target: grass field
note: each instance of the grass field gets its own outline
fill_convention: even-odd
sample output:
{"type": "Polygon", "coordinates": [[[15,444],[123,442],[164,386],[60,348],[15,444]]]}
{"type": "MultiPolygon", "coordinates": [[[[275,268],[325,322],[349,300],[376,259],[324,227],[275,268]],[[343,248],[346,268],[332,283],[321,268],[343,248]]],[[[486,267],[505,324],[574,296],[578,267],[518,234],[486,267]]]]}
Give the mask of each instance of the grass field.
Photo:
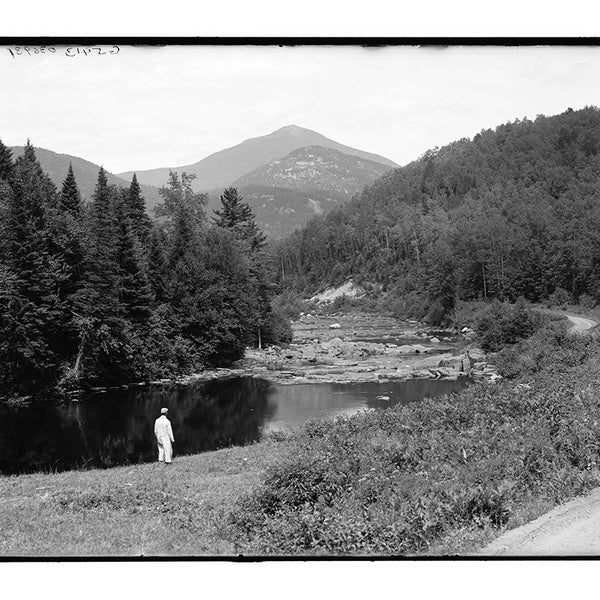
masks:
{"type": "Polygon", "coordinates": [[[178,457],[170,467],[157,463],[114,468],[107,470],[72,471],[54,474],[34,474],[0,478],[0,556],[205,555],[236,555],[234,544],[223,537],[222,518],[239,496],[258,483],[261,474],[267,466],[290,450],[291,443],[266,441],[252,446],[233,448],[192,456],[178,457]]]}

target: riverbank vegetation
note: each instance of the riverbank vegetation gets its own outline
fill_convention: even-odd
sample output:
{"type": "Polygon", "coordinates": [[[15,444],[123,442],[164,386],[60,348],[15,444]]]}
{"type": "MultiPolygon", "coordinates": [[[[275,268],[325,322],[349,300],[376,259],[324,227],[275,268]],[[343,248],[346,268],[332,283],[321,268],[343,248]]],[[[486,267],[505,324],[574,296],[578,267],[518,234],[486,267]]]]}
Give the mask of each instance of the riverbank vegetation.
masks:
{"type": "Polygon", "coordinates": [[[27,145],[23,155],[13,162],[10,150],[0,143],[0,388],[4,397],[39,393],[49,389],[114,384],[196,371],[207,365],[227,365],[241,357],[246,346],[289,340],[289,325],[271,306],[272,293],[264,253],[264,236],[257,227],[252,211],[234,189],[227,189],[221,199],[222,207],[211,221],[204,211],[206,197],[191,190],[192,176],[171,173],[168,185],[161,189],[162,203],[158,209],[159,221],[152,222],[145,212],[145,203],[135,176],[128,190],[109,185],[104,170],[100,170],[91,203],[83,204],[71,168],[59,192],[38,164],[33,146],[27,145]]]}
{"type": "Polygon", "coordinates": [[[538,330],[531,338],[505,348],[505,381],[494,385],[475,385],[449,397],[312,424],[296,439],[296,452],[269,468],[261,485],[241,499],[229,518],[233,534],[240,547],[248,553],[299,554],[409,554],[471,552],[506,528],[518,525],[559,503],[599,485],[600,408],[597,399],[600,389],[600,354],[597,334],[584,337],[566,335],[563,324],[555,321],[538,330]]]}

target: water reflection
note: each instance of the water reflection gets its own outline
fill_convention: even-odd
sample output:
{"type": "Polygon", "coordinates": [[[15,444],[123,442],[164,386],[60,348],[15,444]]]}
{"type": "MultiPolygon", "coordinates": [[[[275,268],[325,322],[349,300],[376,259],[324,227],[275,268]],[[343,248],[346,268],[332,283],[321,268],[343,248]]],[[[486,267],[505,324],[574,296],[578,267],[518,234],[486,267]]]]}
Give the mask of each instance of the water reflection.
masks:
{"type": "Polygon", "coordinates": [[[168,407],[175,436],[175,455],[190,454],[235,445],[243,445],[260,440],[262,433],[267,430],[295,428],[311,419],[352,413],[362,409],[386,407],[454,391],[463,386],[464,382],[421,380],[383,384],[376,383],[281,385],[247,377],[169,388],[140,388],[89,397],[82,401],[64,404],[47,401],[12,410],[3,409],[0,413],[0,472],[6,474],[67,469],[90,466],[105,467],[156,460],[153,426],[162,406],[168,407]]]}
{"type": "Polygon", "coordinates": [[[275,403],[270,399],[269,382],[247,378],[180,387],[143,389],[92,396],[82,401],[65,404],[45,402],[14,410],[4,410],[0,416],[0,472],[7,474],[45,470],[63,470],[76,467],[91,466],[104,467],[155,460],[156,449],[153,434],[153,426],[162,406],[168,407],[176,439],[175,454],[188,454],[234,445],[243,445],[259,440],[263,424],[275,411],[275,403]]]}
{"type": "Polygon", "coordinates": [[[467,377],[456,381],[444,380],[418,379],[386,383],[370,382],[346,384],[301,384],[272,386],[271,395],[276,401],[277,410],[266,424],[266,430],[278,430],[297,427],[312,419],[352,414],[361,410],[387,408],[400,404],[404,404],[457,391],[463,388],[468,382],[467,377]]]}

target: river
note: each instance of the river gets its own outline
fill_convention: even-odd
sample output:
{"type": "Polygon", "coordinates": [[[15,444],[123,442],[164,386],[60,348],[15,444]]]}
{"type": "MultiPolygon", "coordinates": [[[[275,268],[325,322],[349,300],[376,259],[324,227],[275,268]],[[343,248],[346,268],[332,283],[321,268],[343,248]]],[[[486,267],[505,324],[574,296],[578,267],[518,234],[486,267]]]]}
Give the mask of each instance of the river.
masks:
{"type": "Polygon", "coordinates": [[[2,409],[0,416],[0,474],[11,474],[42,471],[61,471],[75,468],[106,467],[152,461],[156,458],[153,424],[163,406],[168,407],[175,436],[175,455],[190,454],[259,441],[266,432],[298,428],[309,420],[353,413],[367,409],[379,409],[456,391],[466,385],[466,380],[412,380],[386,383],[310,384],[284,385],[250,377],[238,377],[183,386],[156,386],[92,395],[76,402],[38,402],[15,409],[2,409]]]}

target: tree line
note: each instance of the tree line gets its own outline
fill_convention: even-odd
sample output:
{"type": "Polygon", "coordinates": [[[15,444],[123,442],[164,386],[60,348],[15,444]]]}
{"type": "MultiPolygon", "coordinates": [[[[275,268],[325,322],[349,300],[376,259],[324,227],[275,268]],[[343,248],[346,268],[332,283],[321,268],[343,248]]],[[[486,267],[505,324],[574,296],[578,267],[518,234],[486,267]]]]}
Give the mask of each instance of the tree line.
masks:
{"type": "Polygon", "coordinates": [[[339,284],[351,277],[360,282],[382,287],[387,305],[400,314],[442,320],[451,312],[457,299],[492,298],[514,300],[520,297],[539,302],[554,294],[590,305],[600,302],[600,113],[595,106],[550,117],[517,120],[426,153],[417,161],[387,173],[348,204],[327,215],[313,219],[306,227],[279,243],[274,252],[278,280],[286,289],[307,294],[325,286],[339,284]]]}
{"type": "Polygon", "coordinates": [[[161,189],[162,204],[157,207],[157,220],[149,219],[135,174],[128,190],[109,184],[103,167],[99,171],[95,190],[89,204],[82,201],[71,166],[59,191],[38,163],[33,146],[28,142],[23,155],[13,161],[11,151],[0,141],[0,388],[2,396],[33,394],[48,389],[114,384],[192,372],[211,365],[228,365],[243,356],[244,347],[289,340],[290,326],[271,306],[273,290],[265,253],[265,237],[256,225],[253,213],[234,188],[228,188],[221,197],[221,207],[210,220],[205,211],[206,197],[191,190],[192,175],[171,173],[167,186],[161,189]]]}

